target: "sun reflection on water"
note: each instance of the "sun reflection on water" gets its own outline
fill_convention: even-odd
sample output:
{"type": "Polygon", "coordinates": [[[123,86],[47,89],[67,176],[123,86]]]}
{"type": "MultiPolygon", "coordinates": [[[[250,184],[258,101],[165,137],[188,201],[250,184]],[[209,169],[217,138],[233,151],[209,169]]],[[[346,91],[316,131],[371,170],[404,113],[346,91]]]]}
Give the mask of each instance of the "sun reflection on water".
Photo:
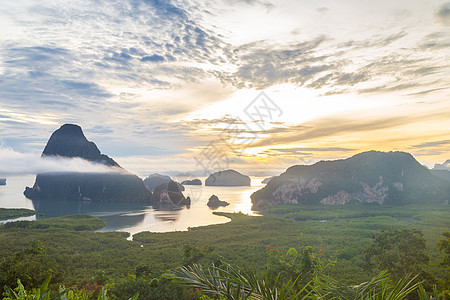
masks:
{"type": "MultiPolygon", "coordinates": [[[[261,215],[252,210],[252,205],[250,196],[256,191],[260,189],[263,185],[258,184],[260,185],[253,186],[242,191],[239,201],[235,203],[233,212],[240,212],[247,215],[254,216],[259,216],[261,215]]],[[[253,178],[252,180],[252,185],[253,183],[253,178]]]]}

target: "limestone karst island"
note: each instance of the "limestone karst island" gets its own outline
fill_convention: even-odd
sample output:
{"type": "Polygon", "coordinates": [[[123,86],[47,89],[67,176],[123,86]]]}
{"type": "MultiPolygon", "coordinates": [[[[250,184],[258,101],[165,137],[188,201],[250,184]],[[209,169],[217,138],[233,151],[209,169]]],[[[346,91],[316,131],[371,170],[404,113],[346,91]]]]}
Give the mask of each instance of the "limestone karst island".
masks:
{"type": "Polygon", "coordinates": [[[439,300],[450,298],[450,0],[371,1],[205,0],[29,1],[0,1],[0,300],[439,300]]]}

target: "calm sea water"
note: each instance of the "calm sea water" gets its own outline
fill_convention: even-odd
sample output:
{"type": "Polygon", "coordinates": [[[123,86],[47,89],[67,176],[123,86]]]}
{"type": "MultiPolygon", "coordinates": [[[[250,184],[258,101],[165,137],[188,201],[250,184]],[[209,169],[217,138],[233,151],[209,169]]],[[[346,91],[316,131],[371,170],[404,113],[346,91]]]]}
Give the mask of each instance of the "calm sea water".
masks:
{"type": "MultiPolygon", "coordinates": [[[[230,212],[240,212],[251,215],[257,215],[257,213],[251,210],[250,194],[264,186],[261,182],[263,178],[252,177],[251,187],[221,187],[199,186],[185,186],[186,190],[183,194],[191,197],[192,203],[189,209],[185,207],[178,209],[156,209],[151,206],[145,205],[122,203],[69,202],[49,203],[34,203],[22,195],[26,186],[33,186],[35,176],[23,176],[21,177],[8,177],[6,186],[0,186],[0,208],[26,208],[36,210],[38,215],[19,219],[24,220],[33,220],[79,213],[84,213],[104,219],[107,225],[100,231],[124,231],[133,234],[143,231],[162,232],[187,230],[189,227],[193,227],[224,223],[228,222],[229,218],[213,215],[213,211],[230,212]],[[213,194],[217,195],[219,199],[229,202],[229,206],[212,210],[206,205],[209,198],[213,194]]],[[[187,178],[175,178],[180,182],[187,178]]],[[[199,178],[204,182],[204,178],[199,178]]]]}

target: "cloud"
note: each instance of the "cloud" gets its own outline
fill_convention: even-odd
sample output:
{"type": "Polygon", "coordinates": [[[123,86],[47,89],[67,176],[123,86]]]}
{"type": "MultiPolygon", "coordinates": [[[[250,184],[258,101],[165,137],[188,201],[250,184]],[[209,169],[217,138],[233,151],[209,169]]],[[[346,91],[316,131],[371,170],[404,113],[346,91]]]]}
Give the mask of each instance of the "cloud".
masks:
{"type": "Polygon", "coordinates": [[[82,130],[84,130],[84,132],[91,133],[101,134],[103,135],[110,134],[114,133],[114,131],[110,129],[105,126],[101,125],[96,125],[90,128],[86,128],[82,130]]]}
{"type": "Polygon", "coordinates": [[[422,121],[426,119],[432,120],[438,118],[443,119],[449,113],[446,111],[419,114],[402,116],[388,116],[384,117],[359,119],[355,118],[330,116],[314,120],[304,124],[298,124],[290,126],[276,127],[264,131],[267,137],[252,144],[251,147],[261,147],[274,145],[298,143],[320,139],[324,141],[332,136],[334,140],[338,135],[353,134],[357,134],[361,132],[367,133],[378,130],[386,130],[404,125],[422,121]]]}
{"type": "Polygon", "coordinates": [[[416,85],[412,83],[410,84],[400,84],[392,86],[386,86],[386,85],[371,87],[372,88],[362,89],[358,90],[358,93],[362,94],[367,93],[382,93],[399,91],[409,89],[416,87],[416,85]]]}
{"type": "Polygon", "coordinates": [[[442,67],[436,66],[431,67],[427,67],[423,66],[425,67],[420,67],[414,71],[412,72],[415,74],[421,75],[421,76],[433,74],[437,73],[438,71],[442,69],[442,67]]]}
{"type": "Polygon", "coordinates": [[[442,4],[436,13],[436,17],[437,17],[439,21],[445,25],[450,25],[450,2],[442,4]]]}
{"type": "Polygon", "coordinates": [[[40,47],[17,47],[9,49],[3,49],[2,54],[4,60],[3,64],[4,72],[0,74],[0,100],[3,104],[3,107],[14,106],[21,106],[25,108],[33,108],[33,111],[43,110],[48,112],[49,110],[58,111],[64,108],[69,109],[73,109],[79,105],[88,108],[94,99],[102,100],[111,97],[112,95],[95,83],[81,80],[82,76],[77,75],[72,65],[76,60],[73,54],[68,50],[60,48],[40,47]]]}
{"type": "Polygon", "coordinates": [[[407,32],[403,31],[400,31],[400,32],[388,35],[387,37],[383,36],[378,36],[372,37],[369,39],[357,41],[355,40],[346,41],[346,42],[338,45],[338,47],[347,48],[352,48],[353,50],[357,49],[368,48],[375,48],[373,47],[379,48],[387,46],[394,42],[399,40],[406,36],[407,36],[407,32]]]}
{"type": "Polygon", "coordinates": [[[330,95],[354,92],[361,93],[391,93],[399,90],[419,88],[441,88],[445,83],[423,80],[423,76],[440,76],[444,70],[441,59],[432,54],[415,54],[430,48],[440,48],[447,47],[448,42],[444,35],[428,36],[409,47],[392,46],[396,42],[401,44],[408,35],[407,31],[403,30],[398,32],[389,34],[378,34],[362,40],[351,40],[344,43],[334,41],[332,37],[322,35],[296,43],[275,44],[265,40],[257,41],[239,46],[232,51],[226,58],[236,66],[236,70],[232,72],[212,71],[224,84],[230,84],[239,89],[247,88],[260,89],[266,89],[275,85],[290,84],[320,90],[327,90],[321,95],[330,95]]]}
{"type": "Polygon", "coordinates": [[[430,51],[443,49],[448,48],[450,47],[450,39],[447,33],[438,31],[439,32],[434,32],[427,35],[421,40],[418,47],[422,50],[426,51],[430,51]]]}
{"type": "Polygon", "coordinates": [[[364,72],[357,73],[359,72],[351,73],[344,73],[332,74],[334,75],[332,79],[335,83],[336,85],[345,86],[353,86],[361,82],[364,82],[369,80],[370,79],[370,75],[366,72],[362,71],[364,72]]]}
{"type": "Polygon", "coordinates": [[[432,89],[429,89],[423,90],[416,92],[408,94],[408,95],[413,96],[422,96],[430,94],[436,92],[445,90],[450,88],[436,88],[432,89]]]}
{"type": "Polygon", "coordinates": [[[416,148],[423,148],[434,147],[444,145],[450,145],[450,140],[442,140],[444,141],[429,142],[411,146],[411,147],[416,148]]]}
{"type": "MultiPolygon", "coordinates": [[[[157,10],[158,14],[165,15],[169,18],[171,18],[175,17],[181,19],[186,19],[187,17],[187,12],[172,4],[171,1],[157,0],[144,0],[142,2],[151,6],[157,10]]],[[[136,6],[140,4],[141,1],[133,1],[132,4],[136,5],[136,6]]]]}
{"type": "Polygon", "coordinates": [[[258,152],[258,155],[261,155],[271,157],[276,157],[291,158],[300,159],[303,163],[307,162],[303,159],[308,158],[314,158],[319,157],[323,158],[328,155],[337,156],[338,152],[341,156],[343,152],[353,152],[357,149],[346,148],[340,147],[302,147],[282,148],[271,148],[258,152]]]}
{"type": "Polygon", "coordinates": [[[249,6],[262,6],[266,8],[268,10],[272,9],[276,6],[274,4],[268,1],[252,0],[225,0],[224,2],[228,5],[237,6],[235,5],[243,4],[249,6]]]}
{"type": "Polygon", "coordinates": [[[311,147],[299,147],[295,148],[276,148],[270,149],[274,151],[287,152],[292,152],[294,153],[300,151],[320,151],[318,152],[326,151],[324,152],[333,151],[331,152],[340,151],[354,151],[355,149],[346,148],[338,147],[329,147],[325,148],[311,147]]]}
{"type": "MultiPolygon", "coordinates": [[[[195,111],[213,103],[225,100],[240,89],[277,89],[278,85],[295,86],[297,91],[309,90],[311,97],[341,94],[363,98],[396,96],[388,99],[421,97],[421,101],[428,102],[438,93],[444,94],[449,85],[446,75],[449,65],[445,55],[450,43],[445,27],[429,33],[432,27],[414,2],[408,9],[410,15],[402,21],[392,19],[390,5],[373,5],[370,16],[355,1],[343,6],[296,5],[288,1],[280,1],[273,5],[263,0],[219,0],[201,6],[195,1],[173,0],[75,1],[53,0],[10,1],[7,9],[0,9],[0,37],[0,113],[1,137],[11,146],[22,145],[21,152],[40,150],[54,127],[67,122],[80,123],[108,153],[154,155],[189,152],[227,124],[224,120],[173,121],[193,117],[195,111]],[[222,11],[241,13],[250,12],[247,17],[274,17],[287,35],[277,35],[259,28],[253,34],[250,28],[233,29],[229,20],[220,20],[222,11]],[[234,39],[238,34],[232,30],[242,31],[243,41],[234,39]],[[409,23],[417,16],[424,22],[409,23]],[[355,8],[356,13],[345,12],[348,7],[355,8]],[[329,28],[322,18],[330,24],[336,24],[336,28],[329,28]],[[207,85],[207,81],[215,81],[216,85],[207,85]],[[296,35],[288,34],[294,30],[296,35]]],[[[316,122],[314,131],[298,125],[279,132],[289,137],[297,131],[320,136],[319,126],[323,126],[323,133],[334,131],[327,123],[316,122]]],[[[448,20],[448,3],[437,7],[429,6],[427,13],[441,22],[448,20]]],[[[390,119],[388,125],[397,126],[390,119]]]]}
{"type": "Polygon", "coordinates": [[[155,55],[147,56],[142,57],[141,61],[144,62],[153,62],[157,63],[160,62],[164,62],[165,60],[165,58],[164,57],[160,55],[154,54],[155,55]]]}
{"type": "Polygon", "coordinates": [[[214,73],[223,81],[231,84],[238,88],[250,88],[263,89],[277,84],[288,83],[300,84],[311,78],[311,76],[328,68],[328,66],[320,65],[312,65],[312,63],[325,60],[325,57],[317,57],[313,52],[326,40],[326,36],[320,36],[311,40],[286,46],[280,49],[275,45],[271,45],[263,41],[248,44],[241,46],[234,50],[235,55],[234,59],[238,65],[237,71],[233,73],[214,73]]]}
{"type": "MultiPolygon", "coordinates": [[[[362,49],[370,48],[381,49],[403,39],[409,34],[404,30],[383,34],[376,34],[365,39],[345,41],[322,35],[311,38],[302,37],[302,41],[290,44],[262,40],[238,46],[228,44],[214,26],[207,26],[201,16],[206,12],[189,2],[152,0],[130,0],[121,2],[95,3],[85,6],[72,3],[45,2],[31,4],[35,27],[26,26],[28,36],[19,43],[11,41],[2,45],[5,70],[0,91],[11,100],[26,100],[33,104],[42,104],[46,107],[56,106],[60,108],[84,101],[96,106],[88,97],[95,97],[100,100],[114,97],[109,86],[150,90],[157,89],[176,89],[181,82],[198,82],[213,76],[239,89],[244,88],[264,89],[279,84],[287,83],[317,89],[328,88],[327,94],[332,94],[353,91],[353,87],[382,76],[390,76],[396,63],[396,71],[408,66],[408,61],[395,63],[393,58],[399,55],[390,51],[385,55],[391,62],[376,57],[362,66],[352,61],[353,54],[362,49]],[[56,29],[71,42],[59,43],[53,33],[56,29]],[[20,47],[24,44],[33,44],[37,34],[40,38],[40,46],[20,47]],[[78,82],[80,89],[70,83],[68,91],[63,89],[71,82],[78,82]],[[224,71],[224,66],[230,66],[236,71],[224,71]],[[36,82],[45,83],[41,90],[36,82]],[[380,68],[383,63],[392,63],[384,68],[380,68]],[[84,32],[81,40],[78,32],[84,32]],[[48,46],[57,44],[64,47],[48,46]],[[81,87],[87,89],[82,94],[81,87]]],[[[441,41],[422,41],[423,49],[445,47],[448,43],[441,41]]],[[[263,1],[246,0],[229,0],[247,6],[269,4],[263,1]]],[[[406,57],[410,56],[414,49],[407,49],[406,57]]],[[[318,11],[329,11],[322,6],[318,11]]],[[[81,102],[76,108],[84,107],[81,102]]]]}
{"type": "Polygon", "coordinates": [[[9,148],[0,148],[0,176],[28,175],[44,173],[124,173],[123,169],[111,167],[96,163],[93,163],[80,158],[43,157],[33,153],[23,153],[17,152],[9,148]]]}
{"type": "Polygon", "coordinates": [[[64,91],[65,83],[76,82],[93,85],[82,87],[87,90],[78,101],[85,101],[86,97],[113,96],[105,86],[105,78],[113,85],[126,87],[135,86],[138,82],[140,87],[150,89],[159,89],[174,88],[181,81],[196,81],[207,74],[206,70],[192,67],[192,62],[217,64],[218,56],[225,43],[193,19],[182,4],[169,1],[150,0],[144,1],[130,0],[119,3],[110,2],[106,3],[93,2],[85,6],[73,3],[63,3],[43,1],[39,4],[30,2],[30,16],[17,15],[17,19],[30,18],[34,20],[36,27],[26,26],[18,21],[17,28],[26,28],[27,36],[16,42],[10,41],[3,43],[0,47],[0,57],[3,62],[4,71],[0,79],[3,83],[2,90],[15,100],[26,98],[31,102],[31,97],[38,99],[48,97],[59,98],[63,102],[73,102],[68,100],[79,96],[80,89],[71,85],[69,91],[64,91]],[[142,64],[142,62],[171,62],[180,62],[180,64],[161,67],[156,64],[142,64]],[[39,44],[47,46],[21,46],[36,43],[35,36],[39,36],[39,44]],[[62,43],[57,40],[58,36],[67,38],[68,43],[62,43]],[[37,82],[46,84],[40,89],[36,86],[37,82]],[[47,45],[64,45],[64,48],[47,45]],[[121,32],[117,36],[111,32],[121,32]],[[84,32],[81,38],[78,32],[84,32]],[[58,35],[53,34],[56,29],[58,35]]]}
{"type": "Polygon", "coordinates": [[[320,8],[316,8],[316,11],[322,14],[324,14],[330,11],[330,9],[326,7],[318,7],[320,8]]]}
{"type": "Polygon", "coordinates": [[[61,82],[66,88],[65,90],[69,89],[70,90],[76,95],[82,96],[86,96],[92,99],[93,98],[108,98],[112,96],[111,94],[102,89],[97,85],[95,83],[75,81],[71,80],[62,80],[61,82]]]}

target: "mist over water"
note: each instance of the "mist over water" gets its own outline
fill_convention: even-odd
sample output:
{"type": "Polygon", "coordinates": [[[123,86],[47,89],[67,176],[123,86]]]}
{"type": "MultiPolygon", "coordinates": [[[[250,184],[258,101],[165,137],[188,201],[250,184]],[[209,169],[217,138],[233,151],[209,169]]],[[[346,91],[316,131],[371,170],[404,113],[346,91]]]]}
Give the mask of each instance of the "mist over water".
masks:
{"type": "Polygon", "coordinates": [[[107,166],[99,163],[95,163],[79,158],[52,157],[48,156],[42,158],[40,154],[34,153],[23,153],[17,152],[10,148],[0,148],[0,177],[23,175],[29,175],[41,173],[63,173],[67,172],[74,173],[121,173],[125,171],[119,168],[107,166]]]}
{"type": "MultiPolygon", "coordinates": [[[[23,196],[24,186],[32,186],[35,176],[31,175],[19,176],[8,177],[6,186],[0,186],[0,207],[9,208],[25,208],[37,210],[37,215],[21,219],[32,220],[81,213],[89,214],[105,220],[106,226],[99,231],[125,231],[133,234],[143,231],[162,232],[186,230],[190,227],[204,226],[229,222],[228,218],[214,215],[213,211],[228,212],[241,212],[245,214],[258,215],[251,210],[250,194],[264,186],[261,182],[263,178],[252,178],[252,187],[246,187],[190,186],[186,185],[183,195],[191,197],[192,203],[190,208],[183,207],[178,209],[158,208],[147,205],[132,203],[109,203],[66,201],[32,201],[23,196]],[[214,210],[210,209],[207,205],[208,199],[213,193],[221,199],[230,203],[228,207],[220,207],[214,210]]],[[[173,178],[180,182],[186,178],[173,178]]],[[[203,183],[205,178],[200,178],[203,183]]]]}

